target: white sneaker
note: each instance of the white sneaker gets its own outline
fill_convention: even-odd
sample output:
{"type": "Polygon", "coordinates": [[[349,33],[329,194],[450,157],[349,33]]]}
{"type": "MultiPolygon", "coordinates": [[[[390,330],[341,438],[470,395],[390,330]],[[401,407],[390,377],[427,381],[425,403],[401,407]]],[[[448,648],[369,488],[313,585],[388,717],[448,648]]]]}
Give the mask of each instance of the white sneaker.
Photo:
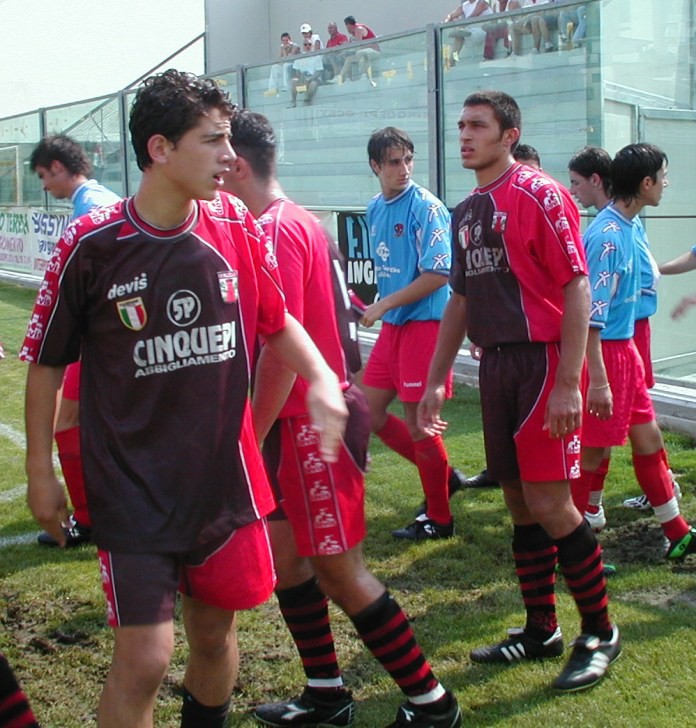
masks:
{"type": "MultiPolygon", "coordinates": [[[[630,509],[637,510],[647,510],[653,508],[646,495],[642,494],[642,495],[629,498],[623,501],[623,506],[630,509]]],[[[674,494],[678,502],[682,499],[682,495],[680,487],[678,483],[674,478],[672,471],[668,470],[672,479],[674,490],[674,494]]]]}
{"type": "Polygon", "coordinates": [[[589,524],[592,530],[596,533],[602,532],[606,525],[606,519],[603,507],[601,504],[597,513],[585,512],[584,517],[589,524]]]}

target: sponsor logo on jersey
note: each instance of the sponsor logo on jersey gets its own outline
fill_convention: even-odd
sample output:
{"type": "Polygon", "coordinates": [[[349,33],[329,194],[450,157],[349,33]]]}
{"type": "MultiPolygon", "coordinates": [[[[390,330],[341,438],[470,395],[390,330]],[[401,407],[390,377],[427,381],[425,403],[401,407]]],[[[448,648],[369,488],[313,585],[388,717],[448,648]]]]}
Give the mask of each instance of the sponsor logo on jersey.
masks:
{"type": "Polygon", "coordinates": [[[315,502],[323,501],[331,499],[332,496],[329,487],[322,481],[317,481],[311,485],[309,491],[309,500],[315,502]]]}
{"type": "Polygon", "coordinates": [[[327,467],[316,453],[309,453],[303,462],[302,465],[304,472],[308,474],[316,474],[324,471],[327,467]]]}
{"type": "Polygon", "coordinates": [[[549,211],[557,207],[561,206],[561,200],[557,192],[553,189],[549,189],[546,193],[543,202],[544,210],[549,211]]]}
{"type": "Polygon", "coordinates": [[[328,555],[341,553],[342,549],[340,543],[336,539],[336,538],[330,535],[326,535],[318,545],[317,550],[318,554],[323,555],[328,555]]]}
{"type": "Polygon", "coordinates": [[[119,317],[124,325],[128,328],[134,331],[139,331],[143,329],[147,322],[147,315],[144,304],[141,297],[137,297],[116,303],[119,317]]]}
{"type": "Polygon", "coordinates": [[[197,327],[188,330],[179,330],[174,333],[137,341],[133,349],[133,360],[137,367],[135,378],[174,371],[185,367],[225,362],[236,357],[236,321],[197,327]]]}
{"type": "Polygon", "coordinates": [[[549,184],[549,181],[543,177],[536,177],[531,184],[531,188],[532,192],[537,192],[540,188],[549,184]]]}
{"type": "Polygon", "coordinates": [[[612,241],[607,241],[602,244],[602,251],[598,260],[602,261],[609,255],[617,250],[616,246],[612,241]]]}
{"type": "Polygon", "coordinates": [[[33,314],[28,326],[27,330],[26,337],[33,340],[42,340],[44,332],[44,327],[40,320],[39,314],[33,314]]]}
{"type": "Polygon", "coordinates": [[[277,260],[271,241],[266,240],[265,246],[266,250],[265,254],[264,259],[266,266],[270,271],[274,270],[278,267],[277,260]]]}
{"type": "Polygon", "coordinates": [[[520,171],[517,177],[517,182],[522,183],[529,179],[537,174],[536,172],[530,169],[520,171]]]}
{"type": "Polygon", "coordinates": [[[398,223],[394,225],[394,237],[399,238],[403,236],[404,232],[404,226],[402,223],[398,223]]]}
{"type": "Polygon", "coordinates": [[[567,443],[566,448],[566,453],[570,455],[579,455],[581,451],[581,441],[579,435],[573,435],[573,438],[567,443]]]}
{"type": "Polygon", "coordinates": [[[218,271],[217,274],[222,300],[226,303],[235,303],[238,299],[238,272],[235,270],[226,270],[224,271],[218,271]]]}
{"type": "Polygon", "coordinates": [[[53,301],[53,291],[48,281],[44,279],[37,294],[36,305],[50,307],[53,301]]]}
{"type": "Polygon", "coordinates": [[[407,381],[402,382],[402,386],[405,388],[418,388],[423,386],[423,384],[422,380],[420,380],[416,382],[405,382],[407,381]]]}
{"type": "Polygon", "coordinates": [[[581,474],[581,470],[579,461],[572,463],[569,473],[569,479],[578,479],[581,474]]]}
{"type": "Polygon", "coordinates": [[[382,259],[385,263],[389,256],[389,249],[385,242],[381,241],[377,246],[375,252],[378,257],[382,259]]]}
{"type": "Polygon", "coordinates": [[[319,439],[317,433],[308,425],[303,425],[296,436],[296,444],[300,447],[305,447],[319,444],[319,439]]]}
{"type": "Polygon", "coordinates": [[[107,299],[112,300],[127,295],[131,295],[137,292],[146,290],[148,286],[148,281],[147,274],[143,272],[128,283],[122,284],[114,283],[107,292],[107,299]]]}
{"type": "Polygon", "coordinates": [[[321,508],[314,518],[314,524],[315,528],[334,528],[337,524],[336,516],[326,508],[321,508]]]}
{"type": "Polygon", "coordinates": [[[611,276],[609,270],[603,270],[598,273],[596,277],[596,281],[593,287],[593,290],[598,290],[599,288],[603,288],[609,286],[611,280],[611,276]]]}
{"type": "Polygon", "coordinates": [[[495,211],[493,212],[491,228],[493,232],[499,233],[503,233],[505,231],[507,223],[508,213],[503,211],[495,211]]]}
{"type": "Polygon", "coordinates": [[[444,241],[449,231],[443,228],[436,228],[432,230],[431,237],[429,243],[429,247],[433,247],[438,244],[444,241]]]}
{"type": "Polygon", "coordinates": [[[177,326],[181,327],[185,327],[194,323],[200,315],[202,308],[200,301],[197,295],[191,291],[186,289],[180,289],[171,295],[167,303],[167,315],[170,321],[177,326]]]}

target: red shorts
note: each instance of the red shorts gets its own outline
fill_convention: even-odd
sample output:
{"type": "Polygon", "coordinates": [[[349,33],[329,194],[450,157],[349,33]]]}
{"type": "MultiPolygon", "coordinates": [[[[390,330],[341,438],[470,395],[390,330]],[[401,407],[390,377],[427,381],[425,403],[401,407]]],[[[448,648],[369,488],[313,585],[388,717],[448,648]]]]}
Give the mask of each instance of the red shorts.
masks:
{"type": "Polygon", "coordinates": [[[479,376],[486,457],[489,474],[492,480],[507,481],[522,479],[525,483],[563,481],[580,477],[580,429],[576,430],[561,438],[553,438],[543,427],[548,397],[554,385],[559,359],[559,344],[525,343],[485,349],[480,365],[479,376]]]}
{"type": "Polygon", "coordinates": [[[69,365],[65,369],[63,380],[63,385],[62,396],[66,399],[77,401],[79,401],[80,395],[80,386],[81,362],[79,361],[69,365]]]}
{"type": "Polygon", "coordinates": [[[250,609],[266,601],[272,594],[275,584],[275,575],[266,521],[261,519],[234,531],[225,541],[194,552],[178,554],[135,554],[98,551],[103,588],[106,598],[108,623],[111,627],[157,624],[173,619],[177,590],[208,605],[232,611],[250,609]]]}
{"type": "Polygon", "coordinates": [[[264,456],[267,468],[272,473],[271,482],[280,490],[278,511],[272,515],[271,519],[287,518],[292,527],[298,554],[307,557],[344,553],[362,542],[366,533],[364,505],[364,475],[370,431],[369,409],[361,391],[352,385],[345,393],[349,417],[337,463],[325,463],[318,450],[319,438],[312,429],[307,415],[284,418],[278,421],[264,444],[264,456]]]}
{"type": "Polygon", "coordinates": [[[632,339],[613,341],[602,341],[602,354],[613,399],[613,415],[607,420],[601,420],[595,416],[585,412],[583,421],[582,444],[587,447],[609,447],[620,446],[626,443],[631,425],[645,424],[655,419],[653,404],[648,391],[642,359],[632,339]]]}
{"type": "Polygon", "coordinates": [[[648,317],[635,321],[634,342],[643,363],[645,374],[645,379],[648,389],[654,388],[655,382],[651,354],[651,335],[650,322],[648,317]]]}
{"type": "MultiPolygon", "coordinates": [[[[434,353],[439,329],[440,321],[412,321],[402,325],[383,323],[379,336],[371,352],[363,374],[363,383],[367,386],[385,390],[395,390],[400,402],[419,402],[424,394],[429,366],[434,353]]],[[[446,384],[446,395],[449,399],[452,395],[452,372],[450,371],[446,384]]]]}

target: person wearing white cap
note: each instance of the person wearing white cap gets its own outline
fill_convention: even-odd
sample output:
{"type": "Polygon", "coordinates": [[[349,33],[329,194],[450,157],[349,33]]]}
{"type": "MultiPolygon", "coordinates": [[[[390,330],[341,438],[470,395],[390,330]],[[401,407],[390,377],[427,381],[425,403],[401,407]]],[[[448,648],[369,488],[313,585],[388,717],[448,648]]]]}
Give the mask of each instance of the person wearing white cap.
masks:
{"type": "Polygon", "coordinates": [[[305,40],[310,40],[312,44],[311,51],[321,50],[323,48],[323,44],[319,35],[320,34],[313,33],[311,25],[308,23],[303,23],[300,28],[300,32],[305,40]]]}

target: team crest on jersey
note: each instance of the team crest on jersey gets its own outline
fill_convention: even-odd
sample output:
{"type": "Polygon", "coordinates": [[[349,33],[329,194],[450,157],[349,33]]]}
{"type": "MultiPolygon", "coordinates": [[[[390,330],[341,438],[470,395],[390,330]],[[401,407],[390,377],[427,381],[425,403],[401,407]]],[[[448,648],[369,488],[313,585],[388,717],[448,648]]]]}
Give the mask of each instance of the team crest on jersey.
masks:
{"type": "Polygon", "coordinates": [[[458,234],[458,240],[460,245],[462,249],[466,249],[469,245],[470,240],[469,237],[469,225],[464,225],[460,227],[458,234]]]}
{"type": "Polygon", "coordinates": [[[398,238],[402,237],[404,232],[404,226],[402,223],[398,223],[394,225],[394,235],[397,239],[398,238]]]}
{"type": "Polygon", "coordinates": [[[491,228],[493,232],[498,233],[503,233],[506,228],[508,213],[503,211],[493,211],[492,223],[491,228]]]}
{"type": "Polygon", "coordinates": [[[147,322],[147,315],[143,301],[141,297],[138,297],[117,302],[117,310],[122,323],[128,328],[134,331],[139,331],[143,329],[147,322]]]}
{"type": "Polygon", "coordinates": [[[238,299],[238,272],[235,270],[224,270],[217,273],[221,296],[224,303],[235,303],[238,299]]]}

